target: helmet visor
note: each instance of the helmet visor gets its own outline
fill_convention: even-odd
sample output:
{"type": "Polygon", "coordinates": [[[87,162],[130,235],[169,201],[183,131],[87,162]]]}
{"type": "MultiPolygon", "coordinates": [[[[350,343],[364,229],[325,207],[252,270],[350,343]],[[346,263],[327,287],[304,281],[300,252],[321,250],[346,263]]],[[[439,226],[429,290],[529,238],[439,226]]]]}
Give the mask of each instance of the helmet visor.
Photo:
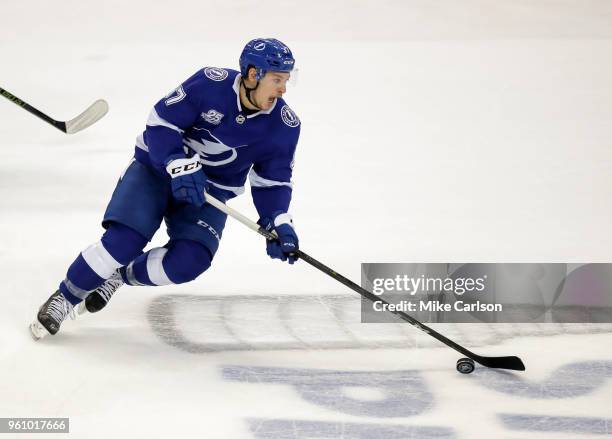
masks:
{"type": "Polygon", "coordinates": [[[272,70],[268,71],[260,80],[268,83],[272,82],[277,85],[285,87],[289,86],[294,87],[297,83],[298,73],[298,69],[294,69],[290,72],[276,71],[272,70]]]}
{"type": "Polygon", "coordinates": [[[293,87],[297,85],[299,74],[299,69],[295,68],[288,74],[290,74],[289,79],[287,82],[287,84],[293,87]]]}

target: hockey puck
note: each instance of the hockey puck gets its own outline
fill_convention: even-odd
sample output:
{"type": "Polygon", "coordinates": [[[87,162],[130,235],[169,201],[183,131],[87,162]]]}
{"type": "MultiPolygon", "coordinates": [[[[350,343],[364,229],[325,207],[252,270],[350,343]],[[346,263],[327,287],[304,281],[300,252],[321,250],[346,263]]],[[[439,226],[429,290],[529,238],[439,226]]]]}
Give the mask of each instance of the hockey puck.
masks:
{"type": "Polygon", "coordinates": [[[463,374],[469,374],[473,372],[475,368],[475,364],[474,361],[468,358],[462,358],[457,361],[456,367],[457,371],[463,374]]]}

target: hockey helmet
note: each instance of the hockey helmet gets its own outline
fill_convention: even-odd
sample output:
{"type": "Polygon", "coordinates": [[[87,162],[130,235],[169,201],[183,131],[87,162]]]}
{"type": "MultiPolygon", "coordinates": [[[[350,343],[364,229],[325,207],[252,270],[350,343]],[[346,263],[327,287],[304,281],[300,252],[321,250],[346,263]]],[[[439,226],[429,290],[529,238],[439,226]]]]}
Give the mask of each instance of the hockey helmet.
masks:
{"type": "Polygon", "coordinates": [[[267,38],[258,38],[248,42],[242,52],[239,61],[241,75],[246,78],[248,71],[248,67],[253,66],[256,70],[256,80],[258,81],[265,75],[267,71],[288,72],[293,71],[295,63],[291,50],[283,43],[277,39],[267,38]]]}

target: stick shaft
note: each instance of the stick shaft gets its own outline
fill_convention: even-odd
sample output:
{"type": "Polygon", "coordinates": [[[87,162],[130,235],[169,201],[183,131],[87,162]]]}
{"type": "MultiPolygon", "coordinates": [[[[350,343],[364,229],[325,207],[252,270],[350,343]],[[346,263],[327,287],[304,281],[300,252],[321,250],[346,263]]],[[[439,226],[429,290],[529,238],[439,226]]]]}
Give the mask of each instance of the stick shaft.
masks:
{"type": "Polygon", "coordinates": [[[0,87],[0,94],[7,99],[30,113],[36,116],[42,120],[48,123],[61,131],[66,132],[66,126],[65,122],[55,120],[49,116],[37,109],[8,91],[0,87]]]}
{"type": "MultiPolygon", "coordinates": [[[[476,354],[446,337],[433,329],[407,314],[401,311],[390,311],[390,312],[453,349],[477,362],[487,367],[491,367],[518,370],[524,370],[524,366],[521,360],[516,357],[484,357],[476,354]]],[[[372,302],[380,302],[388,304],[385,300],[368,291],[307,254],[301,250],[297,250],[296,253],[298,257],[319,270],[338,281],[372,302]]],[[[207,193],[205,193],[206,201],[215,207],[268,239],[276,239],[276,234],[267,231],[245,216],[216,199],[207,193]]]]}

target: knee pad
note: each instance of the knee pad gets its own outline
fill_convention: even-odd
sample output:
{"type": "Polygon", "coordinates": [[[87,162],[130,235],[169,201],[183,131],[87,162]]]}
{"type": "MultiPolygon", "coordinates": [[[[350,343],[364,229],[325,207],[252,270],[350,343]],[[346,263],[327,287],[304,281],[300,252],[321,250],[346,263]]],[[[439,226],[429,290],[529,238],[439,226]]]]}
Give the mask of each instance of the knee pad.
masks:
{"type": "Polygon", "coordinates": [[[167,245],[168,250],[163,259],[163,268],[168,278],[175,284],[185,283],[195,279],[206,270],[210,267],[212,258],[209,250],[203,245],[197,242],[188,240],[176,240],[171,242],[167,245]]]}
{"type": "Polygon", "coordinates": [[[102,245],[115,260],[122,265],[126,265],[138,257],[148,242],[146,238],[131,228],[122,224],[115,222],[111,222],[101,240],[102,245]]]}

